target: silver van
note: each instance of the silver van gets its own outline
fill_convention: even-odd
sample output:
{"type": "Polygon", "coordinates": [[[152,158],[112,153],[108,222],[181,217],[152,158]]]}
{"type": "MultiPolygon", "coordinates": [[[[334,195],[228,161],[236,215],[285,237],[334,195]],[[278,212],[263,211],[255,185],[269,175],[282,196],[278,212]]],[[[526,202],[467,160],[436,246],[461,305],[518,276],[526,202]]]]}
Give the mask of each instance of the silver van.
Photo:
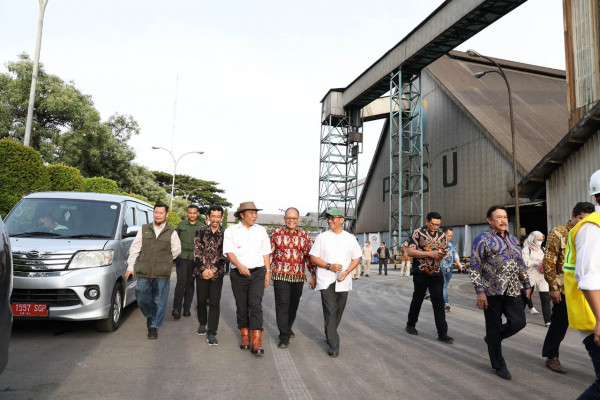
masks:
{"type": "Polygon", "coordinates": [[[27,195],[6,216],[5,223],[10,239],[13,258],[13,290],[11,298],[11,306],[15,319],[97,320],[97,328],[101,331],[114,331],[119,327],[123,308],[135,300],[136,279],[125,280],[125,274],[130,245],[143,224],[153,222],[152,205],[127,196],[80,192],[40,192],[27,195]]]}

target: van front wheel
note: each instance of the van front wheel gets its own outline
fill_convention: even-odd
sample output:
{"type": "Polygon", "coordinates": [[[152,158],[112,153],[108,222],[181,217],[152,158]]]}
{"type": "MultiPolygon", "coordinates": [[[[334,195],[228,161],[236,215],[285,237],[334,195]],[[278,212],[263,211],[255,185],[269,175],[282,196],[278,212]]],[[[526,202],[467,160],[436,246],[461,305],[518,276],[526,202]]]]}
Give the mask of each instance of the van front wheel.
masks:
{"type": "Polygon", "coordinates": [[[123,302],[121,285],[117,282],[113,289],[111,300],[111,306],[110,306],[108,318],[101,320],[97,321],[96,326],[99,331],[104,332],[110,332],[114,331],[119,328],[123,309],[123,302]]]}

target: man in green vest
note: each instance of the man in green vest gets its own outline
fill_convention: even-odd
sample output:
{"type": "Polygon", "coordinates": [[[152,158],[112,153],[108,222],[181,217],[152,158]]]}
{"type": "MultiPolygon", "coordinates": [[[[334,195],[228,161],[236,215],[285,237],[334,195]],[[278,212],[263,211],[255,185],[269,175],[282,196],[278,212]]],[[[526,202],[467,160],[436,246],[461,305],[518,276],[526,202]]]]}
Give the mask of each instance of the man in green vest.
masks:
{"type": "Polygon", "coordinates": [[[137,284],[135,290],[138,305],[147,321],[148,339],[158,339],[158,330],[162,325],[167,304],[170,284],[170,277],[174,259],[181,253],[181,244],[176,230],[165,222],[168,215],[168,206],[163,203],[158,203],[154,206],[153,217],[153,223],[145,224],[137,234],[130,248],[130,252],[126,274],[126,279],[133,275],[137,276],[137,284]]]}
{"type": "Polygon", "coordinates": [[[181,253],[176,260],[176,271],[177,279],[174,293],[173,308],[172,315],[177,321],[181,315],[182,303],[183,305],[183,316],[186,317],[192,316],[190,310],[194,295],[194,283],[195,279],[193,275],[194,263],[194,246],[196,233],[201,224],[197,224],[199,213],[199,207],[193,204],[187,207],[187,220],[181,221],[178,225],[176,230],[181,242],[181,253]]]}
{"type": "MultiPolygon", "coordinates": [[[[595,207],[597,211],[590,214],[570,230],[564,266],[564,279],[565,295],[570,328],[579,330],[585,346],[592,361],[596,377],[595,382],[582,393],[578,399],[600,399],[600,216],[599,207],[595,207]]],[[[600,169],[590,177],[590,195],[595,197],[596,203],[600,205],[600,169]]]]}

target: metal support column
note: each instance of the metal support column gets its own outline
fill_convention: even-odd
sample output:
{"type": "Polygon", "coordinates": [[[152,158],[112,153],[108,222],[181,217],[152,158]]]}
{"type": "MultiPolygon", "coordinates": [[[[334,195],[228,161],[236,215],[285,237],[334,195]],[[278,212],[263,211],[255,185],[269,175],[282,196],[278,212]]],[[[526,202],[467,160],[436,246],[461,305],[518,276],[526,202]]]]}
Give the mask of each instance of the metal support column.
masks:
{"type": "Polygon", "coordinates": [[[319,178],[318,227],[319,232],[327,229],[328,227],[324,212],[332,208],[338,208],[344,212],[345,218],[345,229],[353,232],[356,215],[357,187],[357,175],[359,144],[362,140],[362,126],[357,126],[350,123],[350,116],[342,117],[329,116],[327,120],[322,124],[320,144],[320,157],[319,178]]]}
{"type": "Polygon", "coordinates": [[[390,166],[389,209],[389,220],[388,229],[391,249],[399,249],[403,239],[407,239],[413,230],[423,225],[423,158],[420,74],[404,74],[400,71],[390,77],[390,166]]]}

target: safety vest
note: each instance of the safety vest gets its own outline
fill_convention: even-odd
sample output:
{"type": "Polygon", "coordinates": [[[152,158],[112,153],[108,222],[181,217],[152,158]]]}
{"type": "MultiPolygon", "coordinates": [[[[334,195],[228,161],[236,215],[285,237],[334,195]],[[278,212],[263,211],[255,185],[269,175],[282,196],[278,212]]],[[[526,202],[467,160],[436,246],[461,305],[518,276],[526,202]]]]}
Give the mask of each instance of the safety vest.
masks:
{"type": "Polygon", "coordinates": [[[582,292],[578,287],[578,283],[574,277],[576,258],[576,251],[575,238],[582,225],[586,223],[593,223],[600,226],[600,213],[594,212],[589,215],[572,228],[569,234],[565,258],[565,262],[563,267],[564,277],[565,298],[567,307],[569,324],[570,328],[581,330],[594,330],[596,322],[594,315],[582,292]]]}

